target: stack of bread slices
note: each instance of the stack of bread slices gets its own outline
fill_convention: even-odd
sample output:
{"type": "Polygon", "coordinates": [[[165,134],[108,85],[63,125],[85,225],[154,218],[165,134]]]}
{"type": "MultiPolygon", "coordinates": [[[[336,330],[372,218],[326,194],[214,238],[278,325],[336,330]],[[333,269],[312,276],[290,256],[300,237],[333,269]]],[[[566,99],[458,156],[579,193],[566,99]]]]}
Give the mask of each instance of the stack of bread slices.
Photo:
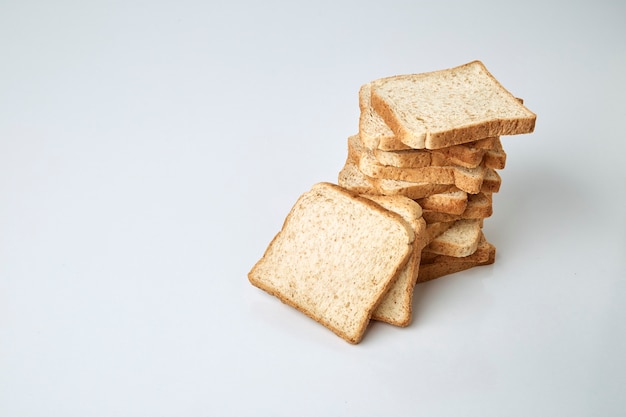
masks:
{"type": "Polygon", "coordinates": [[[337,184],[317,183],[299,198],[287,217],[283,226],[248,275],[251,283],[316,320],[350,343],[360,342],[371,319],[406,327],[412,320],[412,297],[415,284],[495,261],[495,248],[483,235],[483,221],[492,214],[492,194],[499,190],[502,181],[496,170],[504,169],[506,158],[499,136],[533,132],[536,117],[520,100],[504,89],[479,60],[447,70],[379,79],[362,86],[359,92],[360,116],[358,134],[348,138],[348,155],[337,184]]]}
{"type": "Polygon", "coordinates": [[[339,185],[353,191],[370,195],[403,195],[415,200],[423,208],[423,217],[427,225],[427,243],[423,250],[417,283],[476,266],[490,264],[495,261],[495,248],[483,234],[483,220],[492,215],[492,194],[499,191],[501,179],[497,171],[505,168],[506,156],[499,136],[529,133],[533,131],[536,116],[524,106],[522,100],[516,98],[503,88],[478,60],[452,69],[422,74],[397,76],[376,80],[362,86],[359,93],[360,116],[358,134],[348,138],[348,157],[338,179],[339,185]]]}

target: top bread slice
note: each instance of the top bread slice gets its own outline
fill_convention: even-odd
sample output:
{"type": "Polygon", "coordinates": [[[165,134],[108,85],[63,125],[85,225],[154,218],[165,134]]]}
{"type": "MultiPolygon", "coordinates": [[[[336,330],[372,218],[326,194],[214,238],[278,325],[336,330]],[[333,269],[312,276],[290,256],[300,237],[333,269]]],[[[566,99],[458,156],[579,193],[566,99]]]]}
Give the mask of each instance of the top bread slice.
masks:
{"type": "Polygon", "coordinates": [[[283,302],[294,307],[325,326],[350,343],[357,343],[361,340],[373,312],[408,260],[413,248],[414,234],[412,227],[397,214],[389,211],[377,204],[330,183],[318,183],[298,199],[285,220],[282,229],[272,240],[261,259],[254,265],[248,275],[250,282],[259,288],[277,297],[283,302]]]}
{"type": "Polygon", "coordinates": [[[530,133],[534,130],[536,115],[529,110],[497,81],[479,60],[450,69],[420,74],[406,75],[384,78],[371,82],[371,105],[384,121],[399,141],[413,149],[437,149],[474,141],[478,139],[495,136],[530,133]]]}
{"type": "Polygon", "coordinates": [[[398,213],[413,228],[415,237],[413,244],[413,251],[405,266],[400,272],[395,282],[388,291],[372,315],[372,319],[389,323],[396,326],[405,327],[410,324],[412,317],[412,307],[413,289],[417,280],[422,250],[427,243],[426,224],[422,217],[422,210],[419,204],[407,197],[399,196],[365,195],[363,196],[370,199],[388,210],[398,213]]]}

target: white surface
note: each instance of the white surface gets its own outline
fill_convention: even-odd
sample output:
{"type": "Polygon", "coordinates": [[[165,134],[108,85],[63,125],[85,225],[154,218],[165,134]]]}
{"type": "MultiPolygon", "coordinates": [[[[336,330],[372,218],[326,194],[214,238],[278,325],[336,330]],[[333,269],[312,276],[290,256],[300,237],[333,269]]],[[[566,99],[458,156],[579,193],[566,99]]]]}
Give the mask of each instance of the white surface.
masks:
{"type": "Polygon", "coordinates": [[[296,416],[618,416],[625,410],[626,293],[626,181],[624,129],[626,84],[625,9],[623,2],[333,2],[71,2],[5,1],[0,8],[0,416],[296,416]],[[265,249],[297,197],[317,181],[335,181],[346,155],[346,138],[357,131],[359,85],[382,76],[447,68],[478,59],[538,116],[535,134],[502,139],[509,158],[485,233],[498,248],[497,263],[424,284],[417,289],[415,322],[405,330],[374,323],[361,344],[353,347],[319,325],[248,284],[246,274],[265,249]]]}

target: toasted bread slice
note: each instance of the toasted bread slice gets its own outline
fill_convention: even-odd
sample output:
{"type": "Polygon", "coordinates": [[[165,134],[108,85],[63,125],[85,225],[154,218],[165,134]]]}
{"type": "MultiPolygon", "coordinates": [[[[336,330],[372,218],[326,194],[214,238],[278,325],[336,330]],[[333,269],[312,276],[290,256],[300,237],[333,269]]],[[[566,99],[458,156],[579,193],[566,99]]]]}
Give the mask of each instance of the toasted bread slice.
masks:
{"type": "MultiPolygon", "coordinates": [[[[419,183],[406,181],[402,181],[380,178],[372,178],[362,173],[349,156],[338,176],[338,182],[341,186],[357,193],[370,194],[395,195],[403,195],[416,200],[436,194],[459,191],[457,187],[451,184],[435,184],[424,182],[419,183]]],[[[498,192],[501,184],[501,179],[497,172],[492,169],[485,169],[485,177],[480,192],[489,194],[498,192]]],[[[427,220],[427,222],[442,221],[451,221],[460,219],[462,217],[450,217],[445,220],[427,220]]],[[[490,213],[481,217],[487,217],[491,215],[490,213]]],[[[432,213],[432,210],[424,210],[427,212],[432,213]]],[[[472,196],[468,194],[468,199],[472,196]]]]}
{"type": "Polygon", "coordinates": [[[422,214],[427,224],[443,222],[451,222],[465,219],[474,220],[480,220],[489,217],[493,214],[492,195],[489,193],[482,193],[476,194],[468,195],[468,201],[465,211],[459,215],[440,212],[432,210],[428,210],[424,209],[422,214]]]}
{"type": "Polygon", "coordinates": [[[423,209],[445,213],[454,214],[461,214],[467,209],[468,196],[466,192],[459,190],[445,193],[441,193],[418,199],[417,202],[423,209]]]}
{"type": "Polygon", "coordinates": [[[481,230],[478,246],[476,250],[470,255],[463,257],[458,257],[438,254],[431,252],[423,251],[420,261],[422,265],[437,262],[484,262],[488,260],[493,245],[487,241],[481,230]]]}
{"type": "Polygon", "coordinates": [[[411,148],[400,141],[396,138],[393,132],[386,124],[379,114],[375,112],[371,105],[371,83],[367,83],[360,88],[359,93],[359,105],[360,109],[359,126],[359,134],[365,146],[371,149],[377,149],[393,151],[394,150],[406,150],[411,148]]]}
{"type": "MultiPolygon", "coordinates": [[[[348,158],[338,175],[338,185],[351,191],[360,194],[384,194],[379,191],[376,183],[377,181],[364,175],[352,161],[348,158]]],[[[430,190],[431,184],[425,184],[430,190]]]]}
{"type": "Polygon", "coordinates": [[[474,253],[478,246],[482,233],[479,220],[458,220],[455,224],[433,240],[423,249],[426,252],[456,257],[465,257],[474,253]]]}
{"type": "Polygon", "coordinates": [[[418,168],[401,168],[381,165],[377,162],[372,153],[369,149],[362,146],[356,134],[348,139],[348,147],[349,157],[357,162],[359,169],[366,175],[373,178],[397,180],[398,181],[420,182],[455,185],[458,188],[469,193],[476,193],[480,191],[486,172],[484,167],[468,168],[456,166],[430,166],[418,168]]]}
{"type": "Polygon", "coordinates": [[[480,253],[480,257],[474,257],[474,255],[464,258],[438,257],[431,262],[423,263],[420,266],[417,282],[421,283],[475,267],[494,264],[496,255],[496,247],[487,242],[479,247],[475,253],[476,254],[480,253]]]}
{"type": "MultiPolygon", "coordinates": [[[[426,233],[427,245],[455,224],[456,221],[451,221],[449,222],[441,222],[427,223],[426,233]]],[[[431,256],[437,256],[436,254],[431,256]]]]}
{"type": "MultiPolygon", "coordinates": [[[[359,94],[360,117],[359,122],[359,136],[364,146],[372,150],[377,161],[384,165],[403,167],[421,167],[431,165],[450,165],[454,164],[468,168],[474,168],[481,164],[485,154],[489,152],[485,167],[503,170],[506,158],[499,137],[490,137],[463,144],[437,149],[434,155],[427,150],[410,148],[395,137],[394,133],[386,124],[382,118],[371,106],[371,82],[360,87],[359,94]]],[[[522,98],[515,98],[519,103],[524,104],[522,98]]]]}
{"type": "Polygon", "coordinates": [[[344,166],[339,173],[338,178],[338,184],[343,187],[357,193],[364,194],[401,195],[414,199],[417,199],[440,193],[458,190],[455,186],[451,184],[413,183],[385,179],[371,178],[362,173],[349,157],[344,166]]]}
{"type": "Polygon", "coordinates": [[[248,275],[250,282],[259,288],[277,297],[283,302],[294,307],[325,326],[350,343],[358,343],[362,338],[372,313],[405,265],[413,250],[414,233],[412,228],[399,216],[364,198],[358,196],[338,186],[327,183],[318,183],[298,199],[288,215],[281,230],[272,240],[263,256],[254,266],[248,275]]]}
{"type": "MultiPolygon", "coordinates": [[[[428,150],[411,150],[385,151],[378,149],[370,149],[377,163],[384,166],[392,166],[400,168],[410,168],[425,167],[433,165],[451,165],[452,161],[443,156],[428,150]]],[[[361,138],[361,143],[366,147],[364,142],[361,138]]]]}
{"type": "Polygon", "coordinates": [[[385,208],[401,215],[413,228],[415,236],[412,254],[405,266],[400,272],[395,282],[388,291],[372,314],[372,319],[383,321],[396,326],[404,327],[410,324],[412,317],[412,302],[413,290],[418,274],[422,250],[426,244],[426,224],[422,218],[422,209],[415,201],[403,196],[363,195],[385,208]]]}
{"type": "Polygon", "coordinates": [[[436,150],[413,150],[385,151],[378,149],[371,149],[372,154],[379,164],[401,168],[413,168],[431,166],[451,166],[456,165],[467,168],[475,168],[479,166],[483,163],[486,168],[498,169],[503,169],[506,161],[506,155],[502,147],[500,139],[496,137],[461,145],[456,145],[448,148],[444,148],[436,150]],[[479,144],[487,142],[490,143],[491,147],[481,147],[479,144]]]}
{"type": "Polygon", "coordinates": [[[412,148],[419,149],[438,149],[469,142],[486,137],[531,133],[534,129],[536,116],[519,101],[494,78],[479,60],[450,69],[420,74],[395,76],[381,79],[371,82],[371,105],[391,130],[399,141],[412,148]]]}
{"type": "Polygon", "coordinates": [[[480,192],[489,193],[496,193],[499,191],[502,181],[500,175],[493,169],[485,169],[485,176],[483,180],[483,184],[480,192]]]}
{"type": "Polygon", "coordinates": [[[457,165],[469,168],[473,168],[479,166],[483,161],[484,154],[491,149],[495,149],[500,141],[500,137],[489,137],[465,144],[457,145],[452,146],[435,150],[435,152],[443,153],[451,162],[457,165]]]}

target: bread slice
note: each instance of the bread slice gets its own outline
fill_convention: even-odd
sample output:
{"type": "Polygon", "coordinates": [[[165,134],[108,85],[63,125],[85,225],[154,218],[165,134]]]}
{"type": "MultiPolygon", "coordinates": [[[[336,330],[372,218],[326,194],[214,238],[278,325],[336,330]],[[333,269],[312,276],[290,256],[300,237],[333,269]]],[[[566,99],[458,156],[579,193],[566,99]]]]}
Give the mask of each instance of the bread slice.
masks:
{"type": "MultiPolygon", "coordinates": [[[[387,151],[376,149],[370,149],[377,163],[386,166],[392,166],[400,168],[408,168],[425,167],[433,165],[451,165],[452,161],[442,155],[426,150],[409,150],[387,151]]],[[[362,144],[365,146],[365,142],[361,139],[362,144]]]]}
{"type": "Polygon", "coordinates": [[[472,260],[468,259],[459,261],[438,259],[431,263],[421,264],[417,281],[419,283],[425,282],[461,271],[467,270],[474,267],[488,265],[495,263],[496,247],[490,244],[486,247],[487,255],[486,260],[482,261],[478,260],[472,260]]]}
{"type": "Polygon", "coordinates": [[[378,113],[375,112],[371,105],[371,82],[360,87],[359,94],[359,105],[360,109],[359,126],[359,134],[365,146],[371,149],[392,150],[412,149],[398,140],[397,140],[393,132],[385,123],[378,113]]]}
{"type": "Polygon", "coordinates": [[[476,250],[480,241],[482,231],[481,230],[479,220],[458,220],[455,224],[433,240],[429,245],[424,248],[425,252],[456,257],[464,257],[473,254],[476,250]]]}
{"type": "MultiPolygon", "coordinates": [[[[435,184],[423,182],[419,183],[413,182],[374,178],[369,177],[362,173],[352,160],[348,157],[338,176],[338,183],[343,187],[358,193],[390,195],[403,195],[416,200],[435,194],[456,191],[460,191],[457,187],[451,184],[435,184]]],[[[485,169],[485,177],[480,191],[484,193],[493,193],[498,192],[501,185],[501,178],[494,169],[485,169]]],[[[445,220],[428,220],[426,222],[459,220],[462,217],[452,217],[445,220]]],[[[425,210],[425,212],[432,213],[432,210],[425,210]]],[[[490,213],[481,217],[487,217],[491,215],[490,213]]]]}
{"type": "Polygon", "coordinates": [[[460,190],[444,193],[435,194],[417,200],[417,203],[424,209],[443,213],[456,214],[461,215],[467,208],[468,197],[467,193],[460,190]]]}
{"type": "Polygon", "coordinates": [[[357,135],[353,135],[348,140],[348,146],[349,158],[356,161],[360,171],[369,177],[414,182],[425,182],[430,183],[454,185],[458,188],[469,193],[476,193],[480,191],[485,174],[485,169],[481,166],[474,168],[467,168],[456,166],[430,166],[418,168],[401,168],[381,165],[377,162],[372,153],[369,149],[362,146],[357,135]]]}
{"type": "MultiPolygon", "coordinates": [[[[506,158],[499,137],[489,137],[463,144],[437,149],[434,155],[426,150],[411,148],[398,140],[379,114],[375,112],[371,105],[371,82],[360,87],[359,94],[360,117],[359,122],[359,136],[364,146],[372,150],[377,161],[384,165],[403,167],[421,167],[431,165],[450,165],[454,164],[468,168],[475,168],[481,163],[485,154],[490,150],[494,151],[486,162],[486,167],[496,169],[503,169],[506,158]]],[[[515,98],[522,105],[523,99],[515,98]]]]}
{"type": "MultiPolygon", "coordinates": [[[[353,162],[348,158],[338,175],[338,185],[351,191],[360,194],[383,194],[377,189],[376,180],[369,178],[363,174],[353,162]]],[[[430,188],[430,183],[426,185],[430,188]]]]}
{"type": "Polygon", "coordinates": [[[385,151],[378,149],[370,149],[374,157],[379,164],[401,168],[411,168],[431,166],[451,166],[456,165],[467,168],[476,168],[484,162],[484,167],[495,169],[503,169],[506,159],[506,155],[502,147],[500,139],[496,137],[461,145],[456,145],[448,148],[444,148],[436,150],[413,150],[385,151]],[[491,142],[491,147],[480,147],[479,143],[485,143],[485,141],[491,142]]]}
{"type": "Polygon", "coordinates": [[[371,178],[362,173],[351,159],[348,157],[338,176],[338,184],[343,187],[354,192],[362,194],[401,195],[414,199],[422,198],[431,195],[445,192],[458,190],[453,184],[435,184],[423,182],[419,183],[412,182],[412,183],[386,179],[371,178]]]}
{"type": "Polygon", "coordinates": [[[288,215],[281,230],[272,240],[263,256],[249,272],[248,277],[252,284],[294,307],[325,326],[350,343],[358,343],[362,338],[372,313],[407,261],[413,249],[414,233],[412,228],[399,216],[364,198],[358,196],[336,185],[325,183],[315,185],[298,199],[288,215]]]}
{"type": "Polygon", "coordinates": [[[465,144],[456,145],[436,150],[435,151],[445,154],[448,159],[453,163],[457,165],[469,168],[473,168],[478,166],[482,163],[484,155],[488,150],[496,148],[500,141],[500,137],[489,137],[465,144]]]}
{"type": "MultiPolygon", "coordinates": [[[[427,245],[455,224],[456,221],[452,221],[448,222],[443,222],[427,223],[426,234],[426,245],[427,245]]],[[[431,257],[438,256],[438,255],[433,253],[431,257]]]]}
{"type": "Polygon", "coordinates": [[[374,311],[372,319],[381,321],[404,328],[410,324],[412,317],[412,304],[413,290],[418,274],[422,250],[426,244],[426,224],[422,218],[422,209],[415,201],[403,196],[390,196],[370,195],[364,197],[368,198],[385,208],[401,215],[413,228],[415,236],[412,254],[404,267],[400,272],[397,279],[374,311]]]}
{"type": "Polygon", "coordinates": [[[427,224],[443,222],[451,222],[465,219],[480,220],[491,216],[493,213],[492,194],[488,193],[482,193],[476,194],[468,195],[468,202],[465,210],[461,215],[445,213],[437,211],[424,209],[422,214],[427,224]]]}
{"type": "Polygon", "coordinates": [[[395,135],[397,139],[409,147],[417,149],[438,149],[469,142],[486,137],[530,133],[534,130],[536,115],[523,105],[493,77],[479,60],[450,69],[420,74],[395,76],[376,80],[371,83],[371,105],[395,135]]]}
{"type": "Polygon", "coordinates": [[[421,265],[437,262],[483,262],[487,261],[491,252],[493,245],[487,241],[481,230],[478,246],[476,250],[470,255],[463,257],[457,257],[445,255],[441,255],[431,252],[423,251],[420,261],[421,265]]]}
{"type": "Polygon", "coordinates": [[[496,193],[499,191],[502,181],[500,175],[493,169],[486,168],[485,175],[483,181],[481,192],[488,193],[496,193]]]}
{"type": "Polygon", "coordinates": [[[483,161],[486,167],[494,169],[504,169],[506,162],[506,154],[503,149],[502,144],[500,140],[497,140],[494,147],[495,148],[487,150],[484,156],[483,161]]]}

